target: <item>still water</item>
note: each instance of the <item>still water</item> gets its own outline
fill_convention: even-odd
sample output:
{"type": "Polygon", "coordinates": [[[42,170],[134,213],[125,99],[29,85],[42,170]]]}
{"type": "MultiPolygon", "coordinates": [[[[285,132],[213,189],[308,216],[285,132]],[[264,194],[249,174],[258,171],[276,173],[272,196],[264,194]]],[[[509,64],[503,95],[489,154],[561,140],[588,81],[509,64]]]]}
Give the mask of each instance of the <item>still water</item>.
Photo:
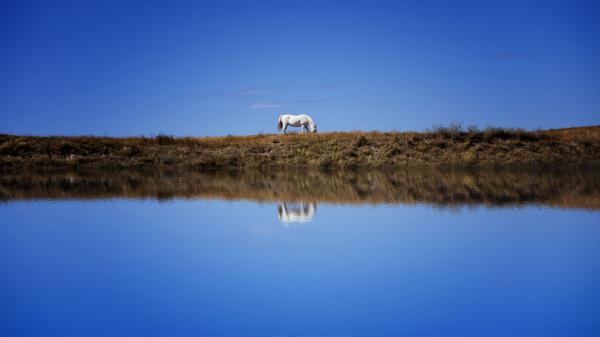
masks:
{"type": "Polygon", "coordinates": [[[600,181],[598,172],[476,172],[437,171],[395,172],[247,172],[213,173],[187,172],[65,172],[57,173],[21,172],[1,175],[0,190],[0,336],[544,336],[600,336],[600,181]]]}

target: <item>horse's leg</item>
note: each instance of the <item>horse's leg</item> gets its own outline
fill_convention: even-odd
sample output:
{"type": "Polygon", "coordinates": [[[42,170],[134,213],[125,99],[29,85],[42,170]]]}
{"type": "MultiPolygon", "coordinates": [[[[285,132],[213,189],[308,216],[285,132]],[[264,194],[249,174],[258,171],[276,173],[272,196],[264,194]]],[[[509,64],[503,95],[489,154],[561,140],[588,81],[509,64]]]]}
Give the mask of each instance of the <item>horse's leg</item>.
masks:
{"type": "Polygon", "coordinates": [[[284,125],[282,129],[282,133],[285,134],[287,133],[287,129],[288,125],[287,123],[284,123],[284,125]]]}

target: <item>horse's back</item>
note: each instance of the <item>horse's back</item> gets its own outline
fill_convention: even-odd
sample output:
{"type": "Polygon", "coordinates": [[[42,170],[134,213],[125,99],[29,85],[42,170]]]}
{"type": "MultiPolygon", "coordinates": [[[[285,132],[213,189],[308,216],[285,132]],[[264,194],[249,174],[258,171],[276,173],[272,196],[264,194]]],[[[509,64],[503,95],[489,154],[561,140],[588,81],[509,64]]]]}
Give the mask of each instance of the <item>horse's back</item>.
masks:
{"type": "Polygon", "coordinates": [[[288,124],[294,126],[298,126],[312,122],[312,120],[310,116],[305,114],[294,115],[288,114],[283,114],[285,115],[280,115],[280,120],[284,121],[288,124]]]}
{"type": "Polygon", "coordinates": [[[295,118],[303,123],[304,123],[311,119],[310,116],[309,116],[305,114],[300,114],[298,115],[293,115],[295,118]]]}

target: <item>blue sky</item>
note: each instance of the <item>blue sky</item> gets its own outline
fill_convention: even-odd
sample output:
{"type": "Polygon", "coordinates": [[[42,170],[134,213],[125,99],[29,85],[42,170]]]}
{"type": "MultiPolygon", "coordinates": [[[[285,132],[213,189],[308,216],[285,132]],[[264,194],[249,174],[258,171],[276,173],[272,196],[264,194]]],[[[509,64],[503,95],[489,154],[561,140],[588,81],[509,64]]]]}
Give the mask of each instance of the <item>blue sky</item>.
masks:
{"type": "Polygon", "coordinates": [[[542,128],[600,124],[600,20],[596,20],[600,7],[592,1],[564,1],[528,2],[524,1],[450,2],[413,1],[405,2],[243,1],[152,2],[98,1],[45,2],[3,1],[0,5],[0,133],[28,134],[154,135],[159,133],[196,136],[274,132],[278,113],[306,113],[313,116],[321,130],[421,130],[432,125],[460,121],[467,125],[542,128]]]}

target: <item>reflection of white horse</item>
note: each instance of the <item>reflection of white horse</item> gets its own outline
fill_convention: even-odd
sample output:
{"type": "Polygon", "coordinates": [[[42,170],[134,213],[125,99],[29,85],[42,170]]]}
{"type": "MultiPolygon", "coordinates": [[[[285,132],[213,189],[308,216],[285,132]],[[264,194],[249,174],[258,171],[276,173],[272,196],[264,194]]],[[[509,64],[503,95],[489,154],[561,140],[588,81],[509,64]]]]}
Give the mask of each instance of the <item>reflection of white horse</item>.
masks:
{"type": "Polygon", "coordinates": [[[278,119],[278,129],[283,131],[281,132],[285,134],[288,126],[298,127],[302,127],[302,132],[317,132],[316,125],[310,116],[304,114],[298,115],[289,115],[280,115],[278,119]]]}
{"type": "Polygon", "coordinates": [[[310,221],[314,217],[316,210],[316,203],[290,203],[282,202],[278,207],[278,213],[280,221],[287,224],[292,223],[302,223],[310,221]]]}

